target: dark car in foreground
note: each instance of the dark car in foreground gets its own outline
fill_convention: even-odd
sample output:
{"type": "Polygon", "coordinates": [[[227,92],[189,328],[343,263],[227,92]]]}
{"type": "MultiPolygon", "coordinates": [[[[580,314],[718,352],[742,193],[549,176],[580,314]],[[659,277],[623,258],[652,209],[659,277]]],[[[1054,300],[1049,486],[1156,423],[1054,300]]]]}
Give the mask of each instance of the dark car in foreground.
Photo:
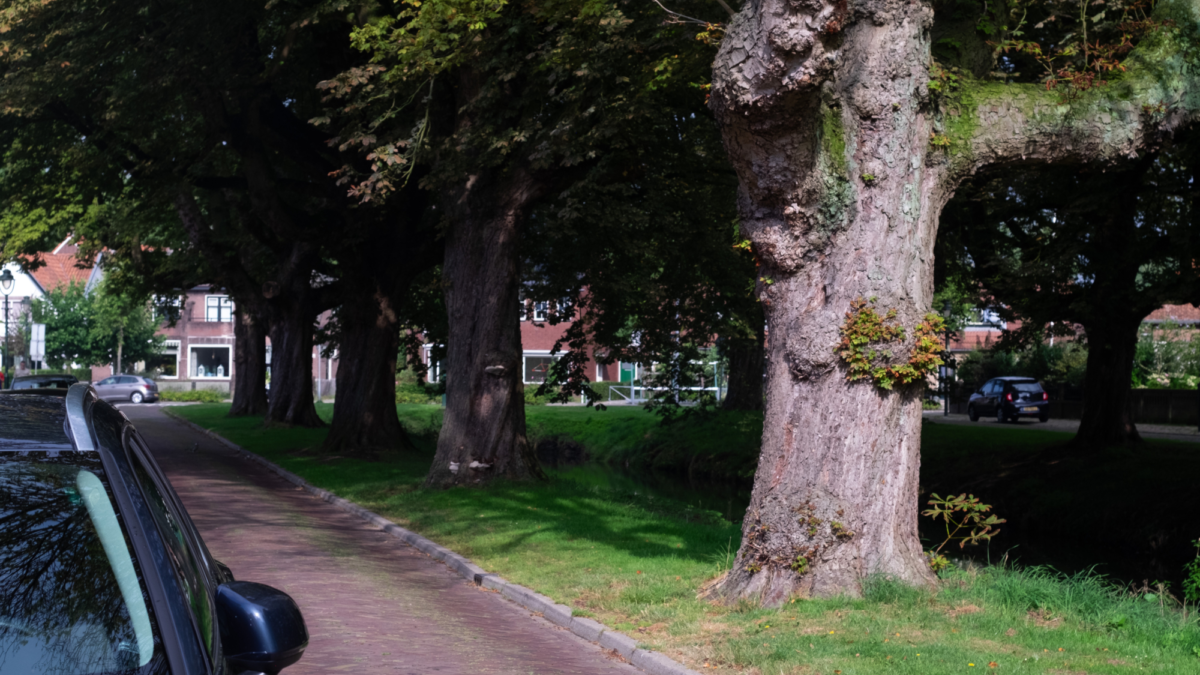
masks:
{"type": "Polygon", "coordinates": [[[66,389],[79,381],[75,376],[67,374],[43,374],[39,375],[18,376],[13,379],[11,389],[17,390],[50,388],[51,389],[66,389]]]}
{"type": "Polygon", "coordinates": [[[978,421],[980,416],[995,415],[998,422],[1015,421],[1021,417],[1036,417],[1042,422],[1048,421],[1048,395],[1037,380],[1030,377],[1008,376],[995,378],[988,381],[978,390],[972,394],[968,402],[968,415],[971,421],[978,421]]]}
{"type": "Polygon", "coordinates": [[[75,675],[237,675],[243,673],[276,673],[300,659],[308,643],[307,629],[296,603],[285,593],[261,584],[234,580],[229,569],[212,558],[178,498],[148,450],[146,443],[123,414],[99,399],[88,384],[75,384],[69,390],[37,389],[0,394],[0,673],[75,675]]]}
{"type": "Polygon", "coordinates": [[[159,399],[158,385],[152,380],[144,377],[128,375],[117,375],[106,378],[95,383],[95,391],[100,398],[109,401],[129,401],[133,403],[153,402],[159,399]]]}

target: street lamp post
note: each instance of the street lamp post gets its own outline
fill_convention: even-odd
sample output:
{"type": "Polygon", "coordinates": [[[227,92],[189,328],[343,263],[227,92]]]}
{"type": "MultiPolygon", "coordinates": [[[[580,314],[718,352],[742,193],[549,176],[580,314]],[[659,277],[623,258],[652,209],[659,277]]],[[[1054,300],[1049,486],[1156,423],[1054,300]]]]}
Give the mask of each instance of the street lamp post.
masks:
{"type": "Polygon", "coordinates": [[[32,371],[33,362],[30,356],[32,349],[32,341],[31,328],[32,318],[31,309],[32,303],[30,298],[27,296],[20,301],[21,313],[24,318],[24,326],[25,340],[23,347],[24,360],[27,371],[32,371]]]}
{"type": "Polygon", "coordinates": [[[10,346],[9,348],[9,297],[13,290],[15,285],[15,279],[9,269],[5,268],[0,275],[0,292],[4,297],[4,377],[4,385],[11,388],[11,381],[9,375],[10,346]]]}
{"type": "Polygon", "coordinates": [[[950,385],[948,378],[951,368],[952,357],[950,350],[950,316],[953,309],[953,306],[950,300],[945,300],[943,307],[943,316],[945,323],[945,356],[942,373],[942,382],[944,405],[944,417],[948,417],[949,411],[950,385]]]}

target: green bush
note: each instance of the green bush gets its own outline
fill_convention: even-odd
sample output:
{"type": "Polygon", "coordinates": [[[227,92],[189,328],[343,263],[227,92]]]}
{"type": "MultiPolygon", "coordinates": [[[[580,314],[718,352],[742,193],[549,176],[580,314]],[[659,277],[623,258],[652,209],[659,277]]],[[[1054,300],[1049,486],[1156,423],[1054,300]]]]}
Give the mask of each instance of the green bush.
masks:
{"type": "Polygon", "coordinates": [[[1185,575],[1183,583],[1184,596],[1186,601],[1196,603],[1200,603],[1200,540],[1192,542],[1197,548],[1197,557],[1186,565],[1184,569],[1185,575]]]}
{"type": "Polygon", "coordinates": [[[419,382],[417,376],[412,370],[406,369],[397,373],[395,395],[397,404],[437,404],[441,402],[441,397],[444,392],[444,383],[419,382]]]}
{"type": "Polygon", "coordinates": [[[219,391],[207,389],[178,391],[160,390],[160,397],[162,401],[181,402],[219,403],[227,399],[228,395],[219,391]]]}

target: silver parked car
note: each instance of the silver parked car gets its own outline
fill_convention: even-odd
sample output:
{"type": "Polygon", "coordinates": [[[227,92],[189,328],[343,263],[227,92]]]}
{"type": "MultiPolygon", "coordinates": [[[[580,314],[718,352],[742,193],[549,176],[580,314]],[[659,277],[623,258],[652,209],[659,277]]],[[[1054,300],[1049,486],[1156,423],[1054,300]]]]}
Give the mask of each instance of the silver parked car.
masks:
{"type": "Polygon", "coordinates": [[[117,375],[101,380],[93,385],[100,398],[109,401],[130,401],[134,403],[153,402],[159,398],[159,394],[157,384],[148,378],[129,375],[117,375]]]}

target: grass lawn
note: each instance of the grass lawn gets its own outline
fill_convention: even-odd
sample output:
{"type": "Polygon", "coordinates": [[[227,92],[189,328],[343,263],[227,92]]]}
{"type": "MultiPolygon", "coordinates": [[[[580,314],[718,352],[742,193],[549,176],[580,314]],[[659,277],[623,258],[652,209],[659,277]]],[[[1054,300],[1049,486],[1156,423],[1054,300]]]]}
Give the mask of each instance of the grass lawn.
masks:
{"type": "MultiPolygon", "coordinates": [[[[323,457],[315,452],[325,432],[321,430],[263,429],[258,419],[227,419],[228,404],[201,404],[171,411],[213,430],[318,485],[365,506],[468,557],[486,569],[530,587],[624,632],[702,672],[847,675],[878,673],[928,674],[986,672],[1092,675],[1141,672],[1190,674],[1200,672],[1200,631],[1194,616],[1161,606],[1160,599],[1121,592],[1092,575],[1064,579],[1048,571],[990,568],[947,573],[937,594],[912,591],[880,580],[870,586],[866,599],[798,600],[779,609],[715,605],[696,598],[697,589],[722,571],[738,546],[739,527],[712,514],[672,502],[563,479],[536,485],[501,484],[478,490],[423,491],[419,486],[429,462],[441,410],[432,406],[401,406],[402,417],[417,438],[419,454],[376,462],[323,457]]],[[[1021,430],[931,426],[926,426],[926,469],[936,462],[945,481],[1015,470],[1035,461],[1027,446],[1059,442],[1053,437],[1038,439],[1021,430]],[[998,457],[983,463],[966,451],[990,443],[998,457]]],[[[644,411],[613,408],[603,414],[580,408],[530,407],[528,411],[531,437],[572,437],[595,457],[618,456],[649,446],[662,431],[644,411]]],[[[744,420],[723,430],[681,427],[671,435],[691,434],[703,452],[735,466],[755,425],[744,420]]],[[[322,404],[317,410],[326,417],[332,409],[322,404]]]]}

